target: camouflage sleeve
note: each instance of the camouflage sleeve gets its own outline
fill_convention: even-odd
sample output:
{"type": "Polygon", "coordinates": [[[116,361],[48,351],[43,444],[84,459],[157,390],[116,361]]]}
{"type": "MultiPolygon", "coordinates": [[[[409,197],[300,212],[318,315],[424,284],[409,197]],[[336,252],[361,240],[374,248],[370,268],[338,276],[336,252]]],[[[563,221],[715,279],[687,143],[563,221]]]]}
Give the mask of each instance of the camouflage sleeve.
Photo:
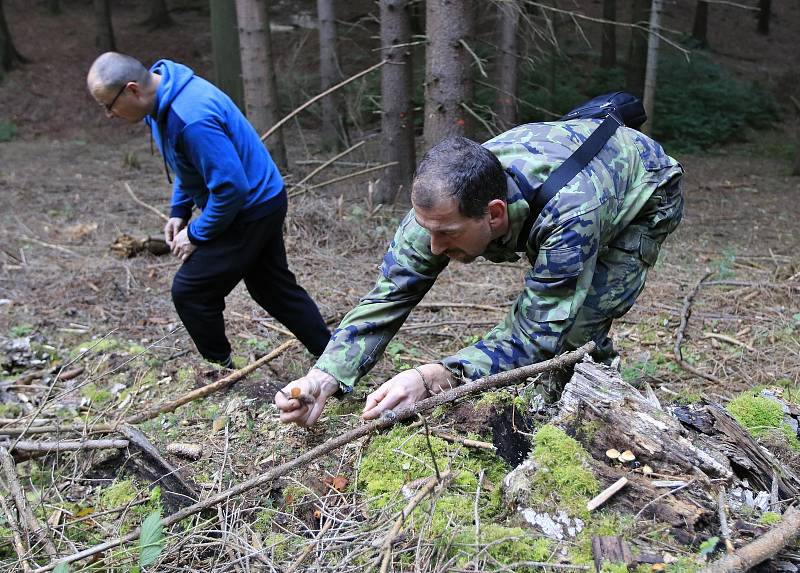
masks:
{"type": "Polygon", "coordinates": [[[600,231],[599,208],[563,222],[550,231],[542,243],[532,267],[525,276],[525,287],[502,322],[486,334],[480,341],[440,361],[455,377],[470,380],[548,359],[559,352],[591,285],[598,255],[600,231]]]}
{"type": "Polygon", "coordinates": [[[380,268],[380,275],[375,286],[343,320],[332,336],[323,354],[314,366],[332,375],[339,383],[342,390],[346,392],[351,391],[356,382],[372,368],[411,311],[430,289],[439,273],[446,267],[448,260],[446,256],[434,256],[430,250],[430,235],[415,221],[413,209],[401,223],[380,268]]]}

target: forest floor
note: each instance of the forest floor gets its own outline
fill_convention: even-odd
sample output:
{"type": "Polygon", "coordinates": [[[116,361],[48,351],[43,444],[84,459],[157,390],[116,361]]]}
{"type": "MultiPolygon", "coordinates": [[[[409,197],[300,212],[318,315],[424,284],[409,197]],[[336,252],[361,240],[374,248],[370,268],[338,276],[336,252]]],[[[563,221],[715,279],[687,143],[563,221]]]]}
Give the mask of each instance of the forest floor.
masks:
{"type": "MultiPolygon", "coordinates": [[[[0,405],[0,419],[37,411],[44,395],[51,396],[40,412],[42,418],[93,424],[116,420],[199,387],[224,375],[199,359],[173,308],[168,294],[178,261],[148,254],[122,260],[108,249],[120,235],[161,235],[162,220],[130,199],[123,185],[128,182],[141,200],[165,211],[169,189],[159,155],[151,155],[145,128],[107,121],[85,91],[83,75],[91,60],[90,6],[65,1],[66,14],[53,17],[37,6],[22,20],[26,2],[10,0],[4,3],[19,49],[33,61],[0,83],[1,120],[13,118],[19,134],[0,144],[0,262],[0,346],[8,349],[16,339],[24,348],[5,352],[0,398],[10,393],[15,401],[0,405]],[[83,370],[75,378],[50,386],[60,367],[83,370]]],[[[792,393],[800,387],[800,179],[789,176],[792,160],[785,147],[794,136],[791,124],[753,134],[749,142],[723,146],[703,155],[679,157],[685,169],[686,214],[680,228],[669,238],[637,304],[611,331],[621,355],[624,379],[650,382],[662,402],[725,401],[755,386],[781,387],[792,393]],[[723,381],[717,385],[680,369],[673,360],[673,348],[686,294],[709,271],[712,284],[699,289],[683,346],[686,361],[723,381]]],[[[373,385],[409,365],[427,363],[470,343],[499,321],[519,293],[526,265],[451,264],[407,323],[371,375],[364,379],[351,397],[330,407],[314,431],[278,424],[270,381],[280,386],[301,375],[314,363],[311,355],[295,346],[234,387],[142,424],[142,429],[161,450],[171,441],[201,443],[204,456],[181,466],[208,494],[254,476],[359,423],[361,400],[373,385]]],[[[290,475],[279,488],[230,501],[214,526],[198,522],[162,563],[163,570],[225,570],[259,546],[271,561],[261,570],[290,563],[319,529],[318,508],[354,507],[341,523],[359,521],[377,530],[392,522],[389,510],[374,512],[354,488],[325,488],[325,478],[345,475],[351,483],[366,445],[355,444],[290,475]],[[225,552],[210,553],[221,535],[230,542],[225,552]]],[[[404,210],[371,205],[364,177],[293,197],[285,227],[290,266],[326,316],[336,322],[371,288],[383,253],[404,210]]],[[[126,531],[145,514],[127,515],[127,508],[149,507],[146,492],[120,493],[113,475],[87,477],[83,472],[100,461],[101,453],[52,456],[18,466],[23,483],[39,493],[31,501],[39,516],[80,548],[126,531]],[[85,520],[123,505],[125,512],[85,520]]],[[[114,9],[120,49],[147,42],[140,55],[185,60],[204,73],[210,69],[209,37],[200,11],[176,12],[177,30],[148,32],[134,25],[145,16],[143,7],[114,9]]],[[[288,339],[240,285],[227,299],[226,328],[240,363],[251,362],[288,339]]],[[[293,163],[287,181],[296,181],[315,166],[296,161],[330,157],[315,150],[313,127],[298,124],[286,134],[293,163]]],[[[733,48],[722,52],[748,69],[777,66],[768,54],[736,59],[733,48]]],[[[364,164],[378,161],[375,139],[347,159],[364,164]]],[[[285,44],[298,53],[313,44],[299,28],[285,44]]],[[[358,166],[339,165],[316,177],[322,180],[355,171],[358,166]]],[[[350,538],[371,559],[368,531],[350,538]]],[[[339,570],[362,569],[365,562],[351,559],[339,570]]],[[[485,428],[458,427],[492,441],[485,428]]],[[[696,552],[696,546],[668,549],[679,556],[696,552]]],[[[297,73],[313,75],[312,61],[297,73]]],[[[355,8],[349,24],[361,26],[355,8]]],[[[326,547],[350,555],[333,541],[326,547]]],[[[436,423],[453,425],[447,416],[436,423]]]]}

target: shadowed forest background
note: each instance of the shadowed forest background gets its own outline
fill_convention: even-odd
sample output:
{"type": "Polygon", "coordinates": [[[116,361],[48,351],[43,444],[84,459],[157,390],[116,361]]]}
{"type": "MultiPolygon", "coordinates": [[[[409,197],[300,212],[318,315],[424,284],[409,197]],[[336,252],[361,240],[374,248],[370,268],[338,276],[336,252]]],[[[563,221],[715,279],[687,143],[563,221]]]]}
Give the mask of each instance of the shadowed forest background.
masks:
{"type": "MultiPolygon", "coordinates": [[[[0,0],[0,458],[0,562],[4,571],[364,571],[519,571],[603,568],[607,571],[695,571],[783,526],[791,530],[793,495],[799,492],[800,248],[800,68],[796,62],[800,6],[795,0],[695,1],[411,1],[0,0]],[[606,91],[644,92],[650,6],[662,4],[652,120],[645,126],[685,168],[686,217],[676,233],[669,238],[637,304],[611,331],[622,356],[620,378],[635,395],[602,418],[577,425],[552,411],[533,411],[526,383],[438,408],[421,421],[354,441],[260,487],[248,488],[166,526],[157,520],[280,467],[329,439],[357,426],[365,394],[400,370],[435,360],[473,342],[501,320],[523,285],[526,263],[451,265],[389,346],[386,355],[348,398],[333,402],[313,430],[282,426],[272,402],[276,388],[305,373],[315,361],[238,286],[227,300],[226,323],[238,368],[270,356],[257,372],[179,406],[171,402],[227,375],[201,360],[177,318],[168,292],[179,261],[156,253],[171,190],[146,127],[108,119],[86,90],[85,75],[94,57],[111,48],[151,64],[162,57],[183,63],[226,90],[262,134],[313,97],[365,70],[375,68],[291,117],[265,140],[286,179],[290,202],[285,236],[290,266],[333,325],[373,286],[381,258],[407,208],[413,165],[433,143],[455,132],[483,141],[518,123],[554,120],[582,101],[606,91]],[[634,436],[638,396],[650,397],[695,448],[714,443],[746,448],[716,474],[701,464],[679,468],[676,451],[650,451],[634,436]],[[737,442],[702,424],[716,404],[745,430],[737,442]],[[587,511],[586,502],[623,476],[630,483],[598,510],[587,511]],[[633,451],[635,462],[605,454],[611,449],[633,451]],[[134,532],[132,538],[101,551],[91,549],[134,532]]],[[[798,571],[800,551],[785,542],[760,566],[762,571],[798,571]]]]}

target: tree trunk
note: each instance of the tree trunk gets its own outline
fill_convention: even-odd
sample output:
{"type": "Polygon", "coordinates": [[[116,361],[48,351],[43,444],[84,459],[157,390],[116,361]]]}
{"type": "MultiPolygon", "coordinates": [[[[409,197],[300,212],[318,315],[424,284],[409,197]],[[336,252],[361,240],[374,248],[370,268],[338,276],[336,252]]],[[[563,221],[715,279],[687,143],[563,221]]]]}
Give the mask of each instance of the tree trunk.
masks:
{"type": "Polygon", "coordinates": [[[147,26],[152,29],[166,28],[171,26],[175,23],[170,16],[167,5],[166,0],[150,0],[150,13],[147,19],[142,24],[147,26]]]}
{"type": "Polygon", "coordinates": [[[241,63],[239,46],[238,29],[235,4],[229,0],[210,0],[212,48],[214,71],[214,83],[229,96],[240,109],[244,109],[244,101],[241,74],[241,63]]]}
{"type": "Polygon", "coordinates": [[[6,72],[14,68],[18,64],[26,61],[17,50],[13,44],[6,18],[4,13],[2,0],[0,0],[0,77],[2,76],[2,72],[6,72]]]}
{"type": "Polygon", "coordinates": [[[448,136],[470,134],[469,115],[464,106],[470,104],[473,98],[473,83],[471,77],[471,57],[464,45],[471,35],[473,4],[471,0],[428,0],[426,14],[427,37],[425,97],[425,118],[424,133],[425,147],[429,148],[448,136]]]}
{"type": "Polygon", "coordinates": [[[769,33],[770,16],[771,8],[771,0],[759,0],[758,28],[758,32],[764,35],[768,35],[769,33]]]}
{"type": "Polygon", "coordinates": [[[695,13],[692,36],[698,46],[704,48],[708,46],[707,36],[708,20],[708,13],[709,5],[707,1],[703,0],[698,0],[695,13]]]}
{"type": "Polygon", "coordinates": [[[115,51],[116,49],[111,17],[111,12],[109,0],[93,0],[96,25],[96,35],[95,44],[98,49],[103,52],[110,51],[115,51]]]}
{"type": "Polygon", "coordinates": [[[657,83],[657,72],[658,62],[660,25],[662,8],[662,0],[652,0],[648,43],[647,64],[644,91],[643,103],[647,118],[642,130],[646,135],[651,135],[654,118],[654,101],[657,83]]]}
{"type": "MultiPolygon", "coordinates": [[[[320,65],[320,87],[322,92],[338,83],[341,79],[338,67],[337,36],[335,13],[335,0],[317,0],[319,29],[320,65]]],[[[322,98],[322,119],[321,142],[324,149],[340,149],[344,141],[340,136],[341,130],[340,104],[342,100],[339,93],[335,93],[322,98]]]]}
{"type": "Polygon", "coordinates": [[[516,126],[518,110],[517,102],[518,86],[518,41],[519,19],[521,7],[514,2],[503,2],[498,8],[500,20],[499,57],[497,68],[497,78],[496,85],[498,89],[496,104],[497,119],[504,130],[516,126]]]}
{"type": "MultiPolygon", "coordinates": [[[[269,0],[236,0],[237,17],[239,24],[239,41],[241,49],[241,63],[245,106],[247,118],[259,134],[264,133],[278,121],[279,109],[269,23],[269,0]]],[[[272,155],[280,170],[287,168],[287,159],[282,130],[279,129],[271,138],[269,146],[272,155]]]]}
{"type": "Polygon", "coordinates": [[[409,43],[411,39],[409,0],[380,0],[380,14],[382,57],[391,63],[382,67],[381,74],[382,140],[386,162],[397,162],[397,164],[387,169],[375,200],[380,203],[389,203],[399,196],[404,203],[408,202],[412,177],[415,165],[414,124],[412,94],[412,55],[409,43]]]}
{"type": "Polygon", "coordinates": [[[61,5],[60,0],[48,0],[47,4],[49,12],[53,14],[60,14],[62,10],[61,9],[61,5]]]}
{"type": "MultiPolygon", "coordinates": [[[[612,68],[616,66],[616,25],[609,23],[604,23],[602,27],[601,58],[601,67],[607,69],[612,68]]],[[[616,0],[603,0],[603,19],[612,22],[616,22],[616,0]]]]}
{"type": "MultiPolygon", "coordinates": [[[[640,97],[643,95],[646,70],[647,57],[648,35],[644,29],[632,28],[629,49],[626,82],[628,91],[640,97]]],[[[643,28],[647,27],[649,20],[649,0],[632,0],[632,23],[643,28]]]]}

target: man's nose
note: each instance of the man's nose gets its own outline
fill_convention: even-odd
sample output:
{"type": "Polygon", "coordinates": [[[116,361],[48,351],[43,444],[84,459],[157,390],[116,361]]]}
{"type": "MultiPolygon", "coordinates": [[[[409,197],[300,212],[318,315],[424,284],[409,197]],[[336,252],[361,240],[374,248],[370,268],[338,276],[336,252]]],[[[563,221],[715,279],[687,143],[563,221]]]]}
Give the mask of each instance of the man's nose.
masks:
{"type": "Polygon", "coordinates": [[[434,235],[432,235],[431,240],[431,252],[435,255],[439,255],[445,252],[447,248],[446,241],[441,238],[438,238],[434,235]]]}

